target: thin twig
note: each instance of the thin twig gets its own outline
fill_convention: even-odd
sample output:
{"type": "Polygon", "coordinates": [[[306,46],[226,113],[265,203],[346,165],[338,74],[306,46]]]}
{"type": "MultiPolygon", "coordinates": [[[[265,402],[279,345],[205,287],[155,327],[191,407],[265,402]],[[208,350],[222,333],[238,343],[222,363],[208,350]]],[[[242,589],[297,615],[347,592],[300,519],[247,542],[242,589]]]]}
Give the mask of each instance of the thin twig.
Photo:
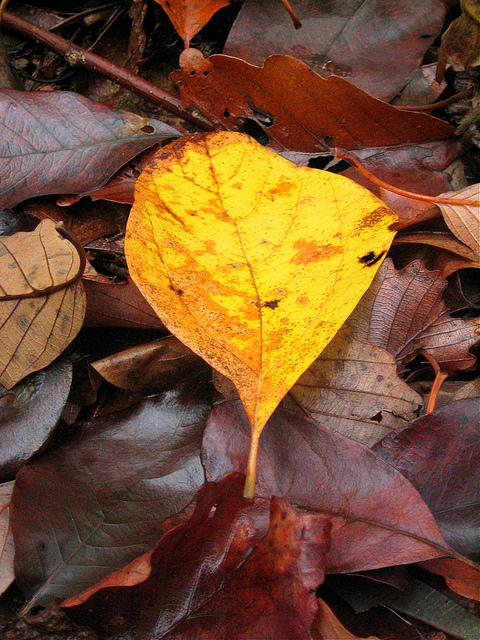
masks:
{"type": "Polygon", "coordinates": [[[445,107],[451,104],[459,101],[472,95],[473,88],[469,88],[457,93],[441,101],[432,103],[427,105],[407,106],[409,105],[395,105],[397,109],[408,111],[418,112],[431,111],[441,108],[445,107]]]}
{"type": "Polygon", "coordinates": [[[356,170],[376,185],[394,193],[414,200],[430,202],[437,204],[444,204],[468,206],[478,206],[478,201],[466,200],[451,198],[447,198],[439,196],[431,196],[408,191],[390,184],[370,172],[354,155],[343,149],[335,148],[335,158],[344,159],[352,163],[356,170]]]}
{"type": "Polygon", "coordinates": [[[63,57],[71,64],[73,60],[78,64],[98,73],[134,92],[139,94],[195,125],[202,130],[207,131],[213,130],[213,124],[196,110],[191,111],[183,107],[181,101],[176,97],[157,87],[139,76],[128,71],[87,50],[72,44],[64,39],[7,11],[3,15],[3,25],[27,37],[35,40],[63,57]]]}

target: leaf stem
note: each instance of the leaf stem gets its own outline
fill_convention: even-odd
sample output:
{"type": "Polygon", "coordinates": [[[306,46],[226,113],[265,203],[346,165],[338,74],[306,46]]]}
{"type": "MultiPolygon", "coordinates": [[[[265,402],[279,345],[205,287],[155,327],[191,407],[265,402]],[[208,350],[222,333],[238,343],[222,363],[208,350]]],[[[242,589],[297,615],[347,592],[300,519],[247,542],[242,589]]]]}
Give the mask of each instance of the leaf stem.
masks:
{"type": "Polygon", "coordinates": [[[83,48],[73,44],[62,38],[24,19],[9,12],[4,11],[2,24],[6,27],[36,41],[65,58],[71,64],[77,64],[100,74],[132,91],[137,93],[197,126],[200,130],[209,131],[213,130],[213,124],[204,117],[198,111],[185,109],[180,100],[176,97],[136,75],[83,48]]]}
{"type": "Polygon", "coordinates": [[[255,431],[252,431],[247,468],[247,470],[243,496],[248,499],[253,499],[255,490],[256,478],[256,471],[258,451],[258,447],[260,434],[255,431]]]}
{"type": "Polygon", "coordinates": [[[429,362],[433,368],[435,373],[435,378],[433,384],[431,388],[427,405],[426,410],[426,414],[432,413],[434,411],[439,391],[443,383],[447,378],[448,374],[442,371],[439,364],[437,362],[428,352],[422,349],[421,352],[426,358],[429,362]]]}
{"type": "Polygon", "coordinates": [[[444,204],[468,206],[478,206],[478,201],[464,200],[452,198],[445,198],[438,196],[431,196],[408,191],[390,184],[384,181],[371,173],[354,155],[343,149],[335,148],[335,157],[347,160],[353,164],[356,170],[376,185],[399,195],[416,200],[430,202],[438,204],[444,204]]]}

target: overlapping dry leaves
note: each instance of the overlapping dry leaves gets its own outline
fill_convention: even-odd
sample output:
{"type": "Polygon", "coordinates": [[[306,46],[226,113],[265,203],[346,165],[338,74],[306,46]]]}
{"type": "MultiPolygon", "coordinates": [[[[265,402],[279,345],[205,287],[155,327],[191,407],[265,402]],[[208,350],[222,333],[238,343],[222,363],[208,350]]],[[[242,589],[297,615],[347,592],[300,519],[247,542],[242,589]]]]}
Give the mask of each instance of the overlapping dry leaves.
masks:
{"type": "MultiPolygon", "coordinates": [[[[129,17],[128,49],[141,55],[146,41],[155,42],[154,26],[169,24],[157,4],[166,10],[185,48],[172,75],[185,107],[197,110],[222,132],[192,135],[161,120],[110,109],[74,92],[0,90],[0,375],[0,588],[8,599],[13,580],[25,599],[24,620],[6,627],[5,634],[25,633],[18,629],[75,629],[88,624],[88,638],[150,640],[154,638],[313,639],[444,637],[477,640],[480,629],[480,452],[478,364],[478,176],[455,182],[469,136],[455,134],[457,122],[393,106],[431,103],[442,90],[421,60],[442,29],[447,9],[439,0],[388,2],[381,14],[372,2],[329,3],[328,11],[311,0],[298,0],[293,7],[303,27],[296,29],[281,0],[246,0],[235,22],[227,1],[134,2],[145,21],[129,17]],[[230,32],[223,53],[210,56],[196,34],[213,17],[230,32]],[[252,434],[260,436],[255,497],[250,501],[241,496],[252,434]],[[389,192],[375,177],[406,190],[450,199],[448,204],[423,203],[389,192]],[[333,147],[342,147],[363,163],[371,180],[335,161],[333,147]],[[342,176],[312,168],[330,163],[342,176]],[[47,605],[42,621],[28,612],[47,605]],[[435,411],[425,414],[432,387],[435,411]]],[[[455,64],[451,30],[441,45],[455,64]]],[[[84,93],[109,94],[91,81],[84,93]]],[[[468,2],[461,5],[475,29],[468,2]]],[[[472,54],[463,67],[477,64],[472,54]]]]}

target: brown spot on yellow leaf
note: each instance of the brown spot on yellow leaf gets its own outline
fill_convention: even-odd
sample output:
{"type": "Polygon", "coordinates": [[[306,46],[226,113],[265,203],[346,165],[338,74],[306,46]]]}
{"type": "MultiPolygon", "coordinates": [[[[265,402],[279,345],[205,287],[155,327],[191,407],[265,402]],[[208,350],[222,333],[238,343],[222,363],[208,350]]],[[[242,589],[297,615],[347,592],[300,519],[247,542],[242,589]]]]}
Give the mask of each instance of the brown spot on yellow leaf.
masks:
{"type": "Polygon", "coordinates": [[[301,239],[303,240],[297,240],[293,245],[297,252],[291,259],[291,263],[299,265],[306,265],[312,262],[329,259],[334,256],[342,254],[342,247],[329,244],[327,245],[319,245],[317,241],[308,241],[301,239]]]}
{"type": "Polygon", "coordinates": [[[368,287],[382,260],[367,269],[358,259],[370,251],[380,257],[388,248],[394,235],[389,226],[398,219],[372,193],[342,176],[305,167],[298,167],[241,133],[222,132],[184,137],[163,148],[155,167],[142,173],[136,183],[135,200],[127,226],[125,250],[132,277],[169,330],[235,384],[252,427],[252,447],[249,465],[247,495],[253,495],[255,461],[259,435],[278,403],[336,333],[368,287]],[[198,215],[188,215],[193,208],[198,215]]]}

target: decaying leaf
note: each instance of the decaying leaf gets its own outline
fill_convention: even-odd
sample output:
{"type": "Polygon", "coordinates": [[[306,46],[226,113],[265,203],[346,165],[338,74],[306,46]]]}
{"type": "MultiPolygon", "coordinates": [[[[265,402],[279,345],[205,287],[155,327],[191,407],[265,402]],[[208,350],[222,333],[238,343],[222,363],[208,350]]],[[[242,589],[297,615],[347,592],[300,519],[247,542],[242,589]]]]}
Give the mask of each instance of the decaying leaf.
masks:
{"type": "MultiPolygon", "coordinates": [[[[361,639],[349,632],[340,622],[336,617],[333,612],[323,600],[319,599],[318,604],[319,610],[317,616],[313,625],[312,632],[314,640],[361,640],[361,639]]],[[[379,640],[371,636],[366,640],[379,640]]]]}
{"type": "Polygon", "coordinates": [[[176,31],[184,42],[186,49],[189,45],[190,41],[202,28],[218,10],[230,4],[230,0],[156,0],[163,8],[171,20],[176,31]]]}
{"type": "Polygon", "coordinates": [[[240,58],[252,64],[261,65],[267,57],[273,54],[289,54],[302,60],[323,77],[331,75],[343,76],[369,94],[388,102],[400,93],[417,69],[429,47],[440,33],[445,18],[445,6],[442,0],[417,0],[413,4],[400,0],[390,0],[381,4],[359,0],[329,0],[328,5],[317,0],[294,0],[293,4],[302,21],[302,28],[295,31],[279,0],[246,0],[241,9],[227,39],[223,53],[240,58]]]}
{"type": "Polygon", "coordinates": [[[419,491],[435,517],[446,539],[453,548],[476,561],[480,560],[480,435],[478,427],[480,412],[480,397],[453,402],[430,414],[420,417],[398,433],[387,437],[374,448],[375,452],[405,475],[419,491]]]}
{"type": "Polygon", "coordinates": [[[452,198],[462,200],[478,200],[478,206],[438,204],[447,225],[455,236],[474,252],[478,263],[480,255],[480,184],[475,184],[460,190],[443,194],[442,197],[452,198]]]}
{"type": "Polygon", "coordinates": [[[292,397],[299,406],[324,426],[330,427],[351,438],[366,445],[371,446],[388,434],[404,425],[416,416],[416,412],[422,404],[422,398],[398,377],[394,357],[383,349],[353,339],[346,330],[340,330],[333,339],[291,389],[287,398],[292,397]]]}
{"type": "Polygon", "coordinates": [[[183,104],[204,112],[214,122],[227,129],[242,130],[246,119],[252,120],[262,128],[271,148],[281,152],[287,150],[313,153],[327,150],[332,146],[350,149],[396,145],[415,142],[420,143],[452,137],[455,131],[450,124],[428,115],[400,110],[369,95],[340,77],[334,75],[325,80],[302,62],[290,56],[274,55],[268,58],[262,67],[251,65],[238,58],[222,55],[214,55],[206,59],[196,49],[188,49],[181,54],[180,61],[181,69],[172,72],[171,79],[179,85],[183,104]]]}
{"type": "Polygon", "coordinates": [[[68,398],[72,381],[72,366],[70,362],[58,361],[40,371],[36,372],[20,382],[8,392],[0,386],[0,481],[9,480],[46,442],[57,425],[68,398]]]}
{"type": "Polygon", "coordinates": [[[242,133],[217,133],[185,138],[165,148],[151,166],[144,171],[137,182],[135,202],[128,221],[125,248],[131,276],[169,330],[235,384],[252,426],[252,450],[247,477],[249,495],[253,494],[257,440],[266,421],[285,394],[336,333],[370,283],[394,236],[390,226],[397,217],[368,191],[349,180],[331,173],[295,166],[242,133]]]}
{"type": "Polygon", "coordinates": [[[0,239],[0,383],[9,389],[25,376],[50,364],[71,342],[82,326],[85,310],[85,295],[80,279],[84,265],[76,247],[66,238],[59,233],[51,220],[43,220],[33,232],[22,232],[0,239]]]}
{"type": "Polygon", "coordinates": [[[160,122],[129,113],[115,112],[80,95],[63,91],[37,92],[3,90],[0,95],[0,207],[10,207],[30,197],[53,193],[82,193],[102,186],[115,171],[142,150],[167,137],[176,137],[179,133],[174,128],[160,122]]]}
{"type": "MultiPolygon", "coordinates": [[[[259,532],[257,524],[256,504],[241,499],[243,477],[228,476],[216,485],[206,484],[198,494],[196,510],[190,521],[166,534],[149,557],[149,576],[138,584],[125,588],[120,580],[116,588],[111,575],[109,585],[93,594],[84,604],[74,605],[83,596],[63,603],[69,615],[79,622],[89,624],[105,638],[117,638],[127,633],[139,640],[181,640],[187,638],[199,640],[278,640],[283,637],[292,640],[306,640],[311,638],[310,629],[318,608],[314,590],[324,579],[324,557],[329,543],[330,521],[322,515],[300,512],[289,505],[287,500],[273,499],[271,506],[270,524],[264,523],[259,532]],[[258,538],[263,538],[253,550],[258,538]]],[[[268,505],[264,506],[262,520],[268,520],[268,505]]]]}
{"type": "Polygon", "coordinates": [[[16,573],[17,583],[31,604],[45,604],[57,597],[67,597],[83,590],[152,547],[170,526],[167,520],[184,509],[204,482],[204,474],[200,460],[201,439],[206,417],[210,407],[205,386],[194,384],[195,390],[182,388],[156,396],[126,410],[84,423],[67,442],[46,452],[24,467],[17,476],[12,502],[12,526],[16,542],[16,573]]]}
{"type": "MultiPolygon", "coordinates": [[[[419,561],[431,557],[450,555],[450,550],[442,535],[434,518],[418,492],[403,475],[364,446],[295,412],[279,408],[266,424],[259,451],[257,497],[269,498],[273,496],[286,497],[292,504],[328,515],[333,523],[330,548],[326,557],[326,569],[327,573],[359,571],[419,561]]],[[[219,404],[210,412],[203,440],[202,457],[208,480],[216,481],[227,473],[243,469],[248,455],[250,429],[244,412],[239,401],[219,404]]]]}
{"type": "Polygon", "coordinates": [[[14,480],[0,485],[0,595],[7,589],[14,580],[14,543],[9,520],[9,506],[14,485],[14,480]]]}
{"type": "Polygon", "coordinates": [[[360,340],[384,348],[394,355],[398,363],[408,362],[422,350],[430,354],[445,373],[468,368],[474,364],[475,356],[468,351],[479,339],[475,331],[475,327],[458,318],[452,318],[442,299],[442,294],[447,284],[437,272],[429,272],[418,259],[400,271],[396,271],[391,260],[387,259],[382,265],[370,287],[357,306],[347,322],[352,328],[352,336],[360,340]]]}
{"type": "Polygon", "coordinates": [[[127,283],[115,284],[84,280],[87,303],[84,326],[94,327],[103,326],[148,329],[165,329],[164,325],[139,291],[133,281],[129,279],[127,283]]]}
{"type": "Polygon", "coordinates": [[[469,67],[475,67],[480,65],[480,9],[478,0],[461,0],[462,14],[450,24],[449,28],[443,33],[439,55],[440,59],[444,56],[456,71],[462,71],[469,67]]]}
{"type": "Polygon", "coordinates": [[[115,386],[134,392],[140,392],[146,395],[160,392],[182,384],[186,379],[197,378],[201,373],[210,369],[203,359],[198,356],[172,335],[152,342],[130,348],[97,361],[91,365],[102,377],[115,386]]]}

